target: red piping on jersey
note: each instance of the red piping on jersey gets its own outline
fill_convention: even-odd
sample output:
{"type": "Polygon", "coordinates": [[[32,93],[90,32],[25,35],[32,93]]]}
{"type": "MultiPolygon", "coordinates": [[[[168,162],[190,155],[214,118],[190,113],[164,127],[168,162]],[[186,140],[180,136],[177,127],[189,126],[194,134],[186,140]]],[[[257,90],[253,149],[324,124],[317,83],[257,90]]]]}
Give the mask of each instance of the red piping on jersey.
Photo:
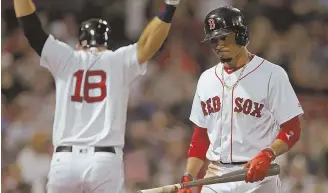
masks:
{"type": "Polygon", "coordinates": [[[222,131],[223,125],[222,118],[223,112],[222,114],[224,105],[223,98],[224,100],[224,93],[225,89],[222,81],[218,75],[217,73],[217,69],[216,71],[218,64],[215,69],[215,74],[217,78],[218,78],[221,83],[222,87],[222,94],[221,98],[222,100],[221,105],[222,103],[221,112],[221,122],[220,133],[220,137],[219,135],[220,139],[220,145],[221,143],[222,131]]]}
{"type": "MultiPolygon", "coordinates": [[[[231,109],[232,107],[231,112],[231,136],[230,142],[231,144],[230,157],[231,163],[232,161],[232,137],[233,121],[233,110],[234,102],[233,104],[234,96],[234,92],[235,86],[232,90],[232,104],[231,109]]],[[[255,68],[251,71],[242,77],[240,79],[238,85],[240,82],[240,81],[251,73],[253,72],[261,66],[265,60],[263,59],[261,63],[255,68]]]]}
{"type": "Polygon", "coordinates": [[[218,65],[216,65],[215,70],[215,74],[217,78],[218,78],[221,83],[222,87],[224,88],[223,82],[222,81],[218,75],[217,72],[216,68],[217,70],[218,65]]]}
{"type": "Polygon", "coordinates": [[[222,131],[223,127],[222,117],[223,113],[224,101],[223,103],[225,89],[223,85],[222,86],[223,90],[222,93],[222,98],[221,96],[222,100],[221,104],[222,102],[221,115],[221,121],[220,136],[220,146],[221,144],[222,131]]]}
{"type": "MultiPolygon", "coordinates": [[[[233,101],[234,91],[234,87],[232,90],[232,104],[231,109],[232,107],[231,112],[231,126],[230,130],[231,128],[230,144],[231,148],[230,149],[230,160],[232,163],[232,136],[233,120],[233,105],[234,107],[233,101]]],[[[251,71],[246,74],[242,77],[241,77],[239,81],[240,81],[247,76],[253,72],[261,66],[265,60],[263,59],[261,63],[255,68],[251,71]]],[[[217,67],[216,65],[215,72],[216,76],[219,80],[221,83],[223,90],[223,95],[224,97],[224,86],[222,81],[218,75],[217,72],[217,67]]],[[[221,121],[222,119],[223,106],[224,102],[222,102],[221,117],[221,121]]],[[[221,129],[220,134],[222,134],[222,127],[223,123],[221,123],[221,129]]],[[[222,100],[223,101],[224,101],[223,98],[222,96],[222,100]]]]}
{"type": "Polygon", "coordinates": [[[263,59],[261,63],[255,68],[251,71],[243,76],[244,77],[241,77],[239,81],[240,81],[251,73],[253,72],[261,66],[265,60],[263,59]]]}
{"type": "Polygon", "coordinates": [[[232,164],[232,136],[233,122],[233,105],[234,107],[233,103],[234,95],[234,91],[235,87],[233,87],[232,92],[232,99],[231,114],[231,131],[230,144],[231,148],[230,149],[230,161],[232,164]]]}

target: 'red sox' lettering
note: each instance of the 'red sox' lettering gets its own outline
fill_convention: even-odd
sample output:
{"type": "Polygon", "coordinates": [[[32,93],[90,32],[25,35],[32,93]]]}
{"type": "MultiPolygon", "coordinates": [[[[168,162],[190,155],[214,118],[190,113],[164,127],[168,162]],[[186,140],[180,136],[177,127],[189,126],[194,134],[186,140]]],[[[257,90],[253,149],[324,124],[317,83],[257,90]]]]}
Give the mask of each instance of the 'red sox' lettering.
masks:
{"type": "Polygon", "coordinates": [[[244,100],[243,98],[237,97],[235,100],[235,105],[234,112],[242,112],[247,115],[250,114],[252,116],[254,116],[260,118],[261,116],[261,110],[263,109],[264,105],[253,101],[249,99],[244,100]]]}
{"type": "Polygon", "coordinates": [[[214,96],[216,97],[210,98],[205,102],[201,101],[201,104],[204,115],[206,116],[212,113],[215,113],[220,111],[221,105],[220,98],[218,96],[214,96]]]}
{"type": "MultiPolygon", "coordinates": [[[[240,113],[241,112],[245,114],[246,115],[250,115],[259,118],[261,117],[261,112],[264,106],[265,105],[255,102],[254,102],[250,99],[245,99],[238,97],[235,100],[235,105],[234,112],[240,113]]],[[[211,98],[210,98],[205,101],[201,101],[202,110],[204,114],[204,116],[210,115],[210,114],[219,112],[221,109],[221,104],[220,97],[216,96],[211,98]]]]}

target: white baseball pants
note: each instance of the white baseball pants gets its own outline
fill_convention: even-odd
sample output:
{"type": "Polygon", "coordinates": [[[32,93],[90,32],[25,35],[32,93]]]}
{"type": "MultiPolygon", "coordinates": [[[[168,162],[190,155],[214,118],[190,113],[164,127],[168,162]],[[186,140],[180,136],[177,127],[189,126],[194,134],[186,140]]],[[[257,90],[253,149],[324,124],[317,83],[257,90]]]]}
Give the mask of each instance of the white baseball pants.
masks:
{"type": "MultiPolygon", "coordinates": [[[[279,176],[272,176],[264,179],[263,181],[251,183],[246,183],[245,181],[225,183],[218,184],[206,185],[202,187],[201,193],[281,193],[281,184],[279,176]]],[[[216,164],[210,163],[208,167],[208,169],[204,178],[207,177],[211,177],[215,175],[222,175],[226,173],[234,171],[243,168],[243,165],[236,165],[220,164],[216,164]]]]}
{"type": "Polygon", "coordinates": [[[92,147],[73,146],[73,152],[55,152],[52,158],[50,170],[48,176],[47,193],[125,193],[124,184],[123,157],[122,149],[116,148],[115,147],[116,153],[104,152],[95,152],[92,147]]]}

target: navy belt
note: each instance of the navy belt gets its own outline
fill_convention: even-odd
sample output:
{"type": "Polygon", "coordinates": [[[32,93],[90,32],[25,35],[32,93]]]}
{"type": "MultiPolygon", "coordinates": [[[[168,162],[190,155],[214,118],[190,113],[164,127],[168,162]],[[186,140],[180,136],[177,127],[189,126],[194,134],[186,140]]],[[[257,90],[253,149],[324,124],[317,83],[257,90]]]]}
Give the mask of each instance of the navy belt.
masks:
{"type": "MultiPolygon", "coordinates": [[[[103,152],[114,153],[115,155],[115,148],[111,146],[105,146],[103,147],[98,146],[94,147],[94,152],[103,152]]],[[[71,146],[58,146],[55,150],[55,152],[71,152],[73,151],[73,147],[71,146]]]]}
{"type": "Polygon", "coordinates": [[[242,165],[247,163],[247,161],[233,162],[225,163],[221,161],[219,162],[224,165],[229,165],[227,164],[232,165],[242,165]]]}

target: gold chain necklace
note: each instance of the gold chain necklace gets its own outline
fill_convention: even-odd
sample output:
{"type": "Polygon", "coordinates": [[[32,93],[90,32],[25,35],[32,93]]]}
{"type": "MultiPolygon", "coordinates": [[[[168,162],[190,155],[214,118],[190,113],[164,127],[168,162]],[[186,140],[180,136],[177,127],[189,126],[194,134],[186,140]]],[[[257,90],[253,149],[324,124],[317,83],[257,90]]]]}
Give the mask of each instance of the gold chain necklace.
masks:
{"type": "MultiPolygon", "coordinates": [[[[225,87],[230,90],[235,88],[239,82],[244,72],[244,70],[245,70],[248,63],[246,63],[242,68],[242,70],[236,82],[234,83],[236,84],[230,85],[232,86],[226,84],[224,77],[224,65],[222,65],[221,75],[223,84],[224,86],[225,87]]],[[[249,59],[249,54],[248,57],[249,59]]]]}

